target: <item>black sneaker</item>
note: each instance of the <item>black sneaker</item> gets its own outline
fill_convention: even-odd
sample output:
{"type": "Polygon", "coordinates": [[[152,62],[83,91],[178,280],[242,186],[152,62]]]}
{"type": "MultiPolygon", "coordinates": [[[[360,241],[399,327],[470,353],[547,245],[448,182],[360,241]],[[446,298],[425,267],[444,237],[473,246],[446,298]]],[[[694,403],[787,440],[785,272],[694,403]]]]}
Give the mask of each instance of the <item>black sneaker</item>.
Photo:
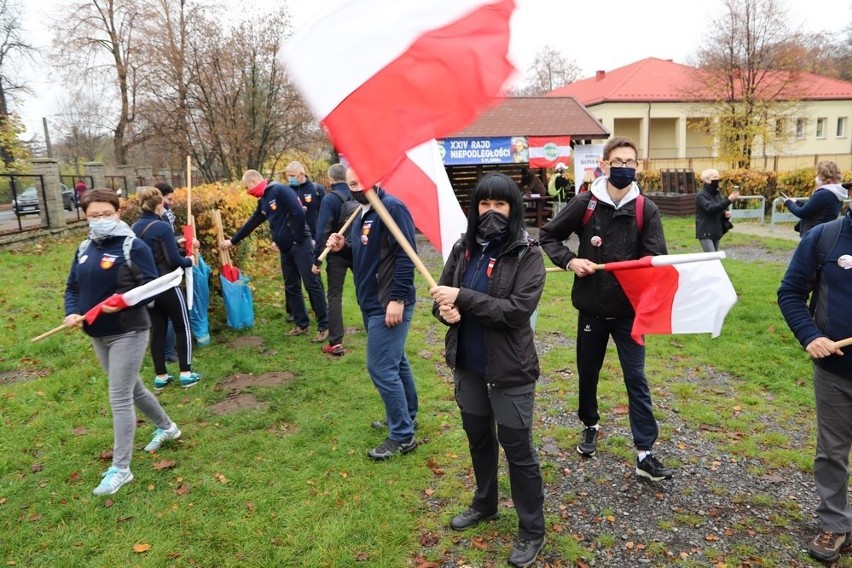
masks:
{"type": "Polygon", "coordinates": [[[450,527],[455,530],[460,531],[474,526],[484,521],[498,518],[500,512],[495,512],[491,514],[482,513],[471,507],[452,518],[450,522],[450,527]]]}
{"type": "MultiPolygon", "coordinates": [[[[381,420],[379,421],[374,421],[370,423],[371,428],[377,430],[381,430],[387,428],[387,420],[381,420]]],[[[413,421],[413,428],[415,431],[420,427],[416,418],[413,421]]]]}
{"type": "Polygon", "coordinates": [[[538,555],[545,543],[545,538],[543,534],[542,537],[537,539],[528,539],[518,538],[515,542],[514,546],[508,558],[508,563],[512,566],[523,568],[529,566],[535,562],[538,555]]]}
{"type": "Polygon", "coordinates": [[[397,442],[388,438],[381,444],[375,448],[368,451],[368,456],[375,460],[383,460],[388,459],[398,454],[405,454],[414,450],[418,445],[414,435],[409,440],[402,442],[397,442]]]}
{"type": "Polygon", "coordinates": [[[839,559],[840,555],[852,551],[852,534],[833,533],[829,531],[823,531],[812,540],[808,545],[808,551],[811,556],[816,559],[828,563],[834,562],[839,559]]]}
{"type": "Polygon", "coordinates": [[[653,455],[649,453],[641,462],[637,456],[635,472],[637,476],[645,477],[654,481],[659,481],[665,479],[671,479],[673,475],[673,470],[664,466],[664,464],[653,455]]]}
{"type": "Polygon", "coordinates": [[[589,426],[584,428],[582,436],[583,436],[582,440],[577,447],[577,452],[586,457],[591,457],[595,455],[596,451],[596,441],[599,435],[600,429],[593,426],[589,426]]]}

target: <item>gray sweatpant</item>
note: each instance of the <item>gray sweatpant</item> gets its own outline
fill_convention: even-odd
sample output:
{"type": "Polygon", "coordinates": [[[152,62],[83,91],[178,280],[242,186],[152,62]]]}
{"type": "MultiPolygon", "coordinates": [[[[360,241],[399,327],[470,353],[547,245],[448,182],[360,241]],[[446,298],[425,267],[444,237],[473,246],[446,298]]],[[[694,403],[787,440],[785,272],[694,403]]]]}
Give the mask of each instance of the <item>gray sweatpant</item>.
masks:
{"type": "Polygon", "coordinates": [[[109,385],[109,398],[113,419],[114,441],[112,466],[122,468],[128,468],[131,459],[136,423],[135,405],[145,416],[159,428],[166,429],[171,425],[171,420],[162,408],[157,399],[145,386],[140,376],[140,371],[148,342],[149,330],[128,332],[123,334],[103,337],[92,337],[92,344],[96,355],[101,365],[108,375],[109,385]]]}
{"type": "Polygon", "coordinates": [[[850,450],[852,446],[852,377],[843,377],[814,366],[814,387],[816,403],[818,433],[814,472],[816,486],[820,499],[816,512],[824,529],[836,533],[847,533],[852,531],[852,514],[848,502],[848,487],[849,475],[848,462],[850,450]]]}

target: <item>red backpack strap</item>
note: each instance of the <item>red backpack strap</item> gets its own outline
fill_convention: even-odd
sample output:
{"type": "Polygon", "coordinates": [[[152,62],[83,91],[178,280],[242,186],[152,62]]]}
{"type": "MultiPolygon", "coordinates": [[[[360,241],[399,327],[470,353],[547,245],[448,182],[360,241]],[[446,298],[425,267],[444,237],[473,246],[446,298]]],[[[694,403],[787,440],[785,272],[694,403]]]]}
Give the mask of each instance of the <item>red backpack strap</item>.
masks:
{"type": "Polygon", "coordinates": [[[642,233],[644,226],[644,218],[645,200],[644,196],[640,193],[637,197],[635,201],[635,216],[636,220],[637,232],[642,233]]]}
{"type": "Polygon", "coordinates": [[[585,226],[591,218],[593,214],[597,204],[597,200],[595,196],[591,194],[591,197],[587,205],[587,207],[582,218],[582,225],[585,226]]]}

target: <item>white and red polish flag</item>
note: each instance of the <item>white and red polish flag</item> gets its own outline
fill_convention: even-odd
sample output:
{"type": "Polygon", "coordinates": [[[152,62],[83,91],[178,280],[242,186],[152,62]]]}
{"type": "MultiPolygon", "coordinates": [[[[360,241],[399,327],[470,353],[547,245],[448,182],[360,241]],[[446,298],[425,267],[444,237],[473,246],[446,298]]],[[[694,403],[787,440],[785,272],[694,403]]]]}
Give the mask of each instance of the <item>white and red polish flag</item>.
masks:
{"type": "Polygon", "coordinates": [[[104,306],[115,307],[121,309],[133,306],[144,300],[148,299],[176,286],[180,285],[184,272],[184,268],[177,268],[172,272],[159,277],[147,283],[120,294],[114,294],[101,302],[94,306],[84,314],[85,321],[90,325],[96,320],[98,316],[102,313],[101,308],[104,306]]]}
{"type": "Polygon", "coordinates": [[[472,122],[479,113],[493,105],[514,69],[508,58],[510,17],[515,7],[514,0],[407,0],[379,3],[374,0],[342,0],[334,3],[293,34],[282,51],[282,60],[291,78],[315,116],[321,121],[335,146],[356,169],[362,184],[372,185],[388,175],[410,150],[432,139],[447,137],[472,122]]]}
{"type": "Polygon", "coordinates": [[[558,136],[538,137],[528,136],[529,163],[529,167],[534,168],[554,168],[559,161],[566,166],[570,166],[571,154],[571,136],[558,136]]]}
{"type": "Polygon", "coordinates": [[[453,245],[466,230],[467,221],[453,190],[443,164],[437,142],[433,139],[407,152],[404,158],[390,174],[380,184],[393,195],[401,199],[410,210],[416,226],[436,249],[441,252],[445,262],[449,256],[453,245]]]}
{"type": "Polygon", "coordinates": [[[720,334],[725,316],[737,300],[737,295],[720,261],[726,254],[721,252],[650,256],[638,260],[608,263],[603,265],[604,270],[613,272],[634,308],[636,314],[631,335],[639,344],[644,344],[643,335],[658,334],[711,333],[714,338],[720,334]]]}

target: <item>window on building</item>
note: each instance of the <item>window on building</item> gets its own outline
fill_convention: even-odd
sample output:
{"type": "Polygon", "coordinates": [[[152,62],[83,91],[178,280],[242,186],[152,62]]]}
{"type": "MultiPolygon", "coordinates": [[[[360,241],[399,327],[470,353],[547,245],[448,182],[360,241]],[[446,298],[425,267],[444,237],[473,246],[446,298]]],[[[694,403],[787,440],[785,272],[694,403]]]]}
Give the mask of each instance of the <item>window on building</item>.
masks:
{"type": "Polygon", "coordinates": [[[842,138],[846,136],[847,117],[839,117],[837,120],[836,135],[838,138],[842,138]]]}
{"type": "Polygon", "coordinates": [[[796,135],[795,133],[797,139],[805,139],[805,119],[799,117],[796,121],[796,135]]]}
{"type": "Polygon", "coordinates": [[[816,128],[816,138],[820,139],[825,138],[825,134],[826,118],[822,117],[817,119],[816,128]]]}
{"type": "Polygon", "coordinates": [[[775,137],[779,138],[783,137],[785,128],[785,124],[783,119],[780,118],[775,120],[775,137]]]}

